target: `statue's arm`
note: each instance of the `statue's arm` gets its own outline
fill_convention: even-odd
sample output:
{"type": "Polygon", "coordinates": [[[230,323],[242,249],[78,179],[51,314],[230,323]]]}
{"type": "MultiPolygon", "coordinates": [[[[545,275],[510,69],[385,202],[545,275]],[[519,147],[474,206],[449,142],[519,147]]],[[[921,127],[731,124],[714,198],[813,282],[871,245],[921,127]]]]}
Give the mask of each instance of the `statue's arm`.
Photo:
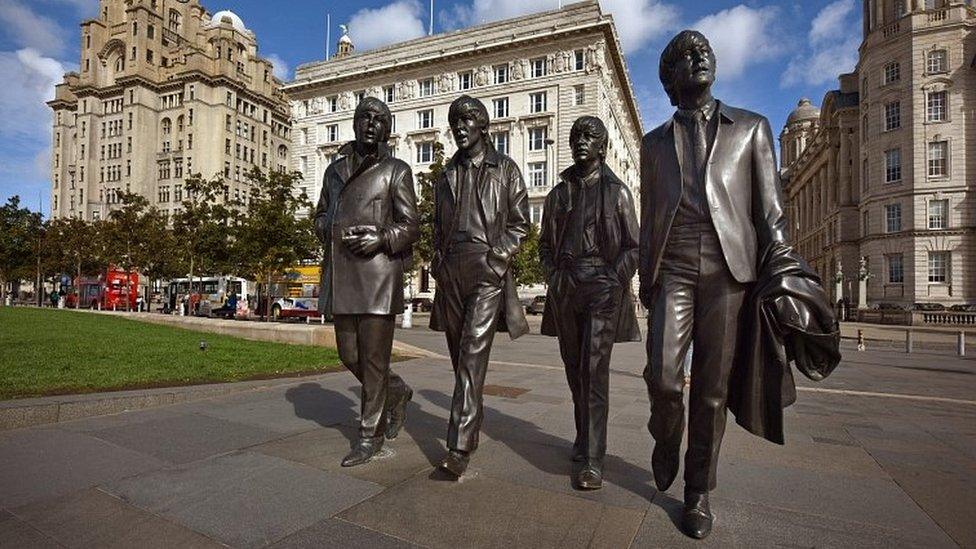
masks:
{"type": "Polygon", "coordinates": [[[620,252],[614,263],[614,270],[621,284],[627,285],[633,277],[638,267],[640,252],[640,233],[634,200],[631,191],[624,185],[620,185],[616,215],[618,220],[618,227],[621,232],[620,247],[620,252]]]}
{"type": "Polygon", "coordinates": [[[554,225],[558,200],[556,187],[549,192],[545,201],[543,210],[539,246],[539,259],[545,271],[547,279],[555,272],[557,266],[555,254],[560,253],[554,247],[556,241],[557,229],[554,225]]]}
{"type": "Polygon", "coordinates": [[[656,184],[652,162],[649,137],[645,137],[642,143],[640,157],[640,227],[638,272],[639,282],[639,299],[646,308],[650,309],[650,304],[652,260],[650,247],[653,240],[652,227],[652,207],[650,203],[651,194],[650,189],[656,184]]]}
{"type": "Polygon", "coordinates": [[[329,238],[330,229],[329,225],[331,224],[328,218],[329,202],[329,188],[328,181],[331,170],[327,169],[323,178],[323,182],[316,208],[314,216],[314,226],[315,232],[320,242],[326,242],[329,238]]]}
{"type": "Polygon", "coordinates": [[[501,235],[499,242],[495,243],[492,252],[494,256],[503,261],[507,266],[518,249],[523,238],[527,235],[530,225],[528,195],[522,175],[517,165],[511,162],[509,168],[507,191],[508,212],[506,226],[501,235]]]}
{"type": "Polygon", "coordinates": [[[772,243],[785,243],[787,239],[787,222],[784,212],[782,192],[779,174],[776,164],[772,134],[768,120],[763,117],[759,122],[754,133],[752,152],[753,171],[753,221],[758,241],[758,253],[762,254],[772,243]]]}
{"type": "Polygon", "coordinates": [[[418,209],[412,172],[408,166],[399,166],[394,175],[390,190],[392,202],[392,223],[381,228],[384,238],[386,252],[392,255],[408,250],[411,245],[419,239],[420,234],[418,209]]]}

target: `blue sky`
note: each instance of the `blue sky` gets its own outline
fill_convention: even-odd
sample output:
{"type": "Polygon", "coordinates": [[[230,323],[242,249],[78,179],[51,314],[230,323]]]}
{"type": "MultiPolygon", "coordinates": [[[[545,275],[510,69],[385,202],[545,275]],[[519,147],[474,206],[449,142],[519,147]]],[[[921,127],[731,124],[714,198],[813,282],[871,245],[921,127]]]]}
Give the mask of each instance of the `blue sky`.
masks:
{"type": "MultiPolygon", "coordinates": [[[[718,60],[718,79],[714,94],[728,103],[757,111],[768,116],[776,133],[801,97],[809,97],[818,105],[826,91],[837,87],[837,76],[854,68],[860,37],[861,1],[857,0],[599,0],[604,11],[615,15],[646,131],[672,114],[657,77],[657,60],[668,39],[681,28],[699,28],[710,38],[718,60]]],[[[65,70],[75,70],[79,63],[79,22],[98,13],[98,0],[0,0],[0,197],[1,201],[18,194],[29,207],[49,213],[49,184],[50,112],[43,102],[53,96],[53,88],[65,70]]],[[[234,10],[257,35],[261,54],[275,61],[278,76],[289,79],[297,65],[324,58],[327,13],[331,13],[333,42],[339,37],[338,24],[349,24],[351,36],[360,51],[426,34],[430,0],[200,0],[211,13],[224,9],[234,10]],[[365,29],[383,29],[369,34],[365,29]]],[[[435,0],[434,32],[442,32],[493,20],[556,8],[559,0],[435,0]]]]}

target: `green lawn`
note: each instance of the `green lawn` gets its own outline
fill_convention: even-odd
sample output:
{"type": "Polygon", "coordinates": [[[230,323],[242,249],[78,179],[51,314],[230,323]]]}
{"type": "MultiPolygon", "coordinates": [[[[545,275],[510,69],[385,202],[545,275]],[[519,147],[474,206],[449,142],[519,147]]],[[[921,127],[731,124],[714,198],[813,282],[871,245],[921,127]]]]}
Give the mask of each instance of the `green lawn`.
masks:
{"type": "Polygon", "coordinates": [[[320,347],[254,341],[151,324],[116,317],[64,310],[0,307],[0,400],[36,396],[232,381],[305,373],[333,371],[341,367],[335,349],[320,347]],[[200,340],[207,341],[208,350],[200,351],[200,340]]]}

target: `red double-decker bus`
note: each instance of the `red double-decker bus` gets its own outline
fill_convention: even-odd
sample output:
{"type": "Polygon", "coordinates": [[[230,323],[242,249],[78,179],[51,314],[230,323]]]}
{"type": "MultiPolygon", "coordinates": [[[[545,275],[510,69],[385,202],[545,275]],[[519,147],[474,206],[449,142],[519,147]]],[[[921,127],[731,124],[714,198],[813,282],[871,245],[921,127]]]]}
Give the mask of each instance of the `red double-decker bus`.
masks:
{"type": "Polygon", "coordinates": [[[133,310],[137,309],[139,275],[135,272],[127,273],[122,270],[111,268],[97,277],[88,277],[74,278],[73,287],[68,290],[66,297],[66,305],[71,308],[87,308],[109,310],[133,310]]]}

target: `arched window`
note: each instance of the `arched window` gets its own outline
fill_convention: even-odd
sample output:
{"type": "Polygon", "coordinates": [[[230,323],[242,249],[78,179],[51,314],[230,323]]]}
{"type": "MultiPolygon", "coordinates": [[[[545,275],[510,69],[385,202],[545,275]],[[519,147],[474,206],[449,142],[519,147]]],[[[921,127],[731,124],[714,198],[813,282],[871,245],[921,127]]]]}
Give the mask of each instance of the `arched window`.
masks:
{"type": "Polygon", "coordinates": [[[184,129],[184,116],[180,115],[177,120],[177,130],[178,134],[182,134],[184,129]]]}
{"type": "Polygon", "coordinates": [[[287,149],[284,145],[280,145],[278,149],[278,153],[279,159],[284,160],[287,156],[287,149]]]}
{"type": "Polygon", "coordinates": [[[161,123],[162,131],[163,135],[169,135],[171,132],[171,122],[169,118],[164,118],[161,123]]]}
{"type": "Polygon", "coordinates": [[[124,55],[120,55],[116,60],[115,66],[115,70],[116,72],[120,72],[124,71],[125,65],[124,55]]]}

